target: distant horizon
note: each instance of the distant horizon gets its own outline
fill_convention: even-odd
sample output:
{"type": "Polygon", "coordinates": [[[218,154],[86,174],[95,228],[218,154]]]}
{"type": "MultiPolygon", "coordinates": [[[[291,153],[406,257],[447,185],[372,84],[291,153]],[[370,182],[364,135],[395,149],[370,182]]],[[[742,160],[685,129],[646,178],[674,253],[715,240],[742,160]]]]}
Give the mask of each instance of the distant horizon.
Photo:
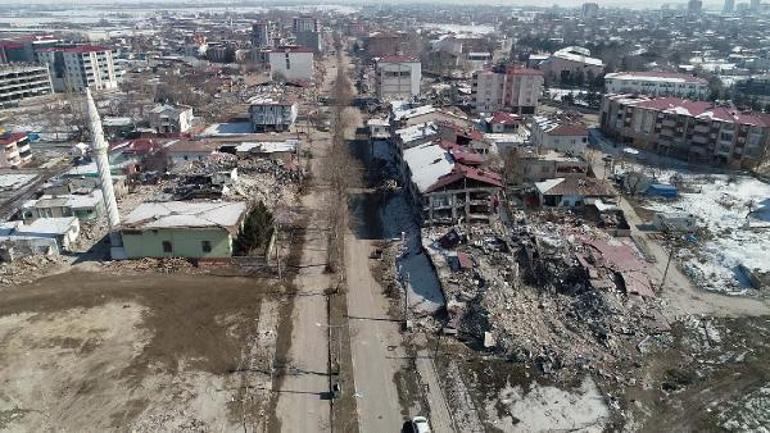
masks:
{"type": "MultiPolygon", "coordinates": [[[[134,7],[157,5],[184,5],[227,4],[234,7],[241,6],[263,6],[267,7],[275,5],[288,4],[300,6],[337,5],[356,7],[383,4],[432,4],[463,5],[471,4],[480,5],[522,7],[551,7],[555,5],[567,8],[579,7],[583,4],[589,2],[597,3],[601,7],[625,8],[637,10],[650,9],[657,9],[666,3],[673,7],[687,4],[687,0],[653,0],[644,2],[644,7],[639,7],[640,3],[636,1],[622,0],[562,0],[558,1],[548,0],[453,0],[395,0],[333,1],[281,0],[247,1],[217,0],[170,0],[148,1],[118,0],[109,1],[103,0],[78,0],[74,1],[30,0],[23,1],[15,0],[0,0],[0,4],[12,6],[55,6],[59,8],[67,8],[70,2],[73,9],[84,5],[126,6],[130,5],[134,7]]],[[[724,1],[704,1],[704,9],[721,9],[724,1]]]]}

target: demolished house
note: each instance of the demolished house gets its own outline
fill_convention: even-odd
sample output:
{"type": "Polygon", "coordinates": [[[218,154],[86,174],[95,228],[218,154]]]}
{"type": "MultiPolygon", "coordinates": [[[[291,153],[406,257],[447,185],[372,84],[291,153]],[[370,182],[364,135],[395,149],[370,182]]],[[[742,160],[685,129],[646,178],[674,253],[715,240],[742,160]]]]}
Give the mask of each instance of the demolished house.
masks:
{"type": "Polygon", "coordinates": [[[78,218],[74,217],[40,218],[29,222],[19,221],[10,221],[0,224],[0,257],[3,261],[10,262],[18,258],[31,255],[56,255],[70,250],[80,234],[80,226],[78,218]]]}
{"type": "Polygon", "coordinates": [[[163,191],[172,195],[174,200],[214,199],[220,198],[229,192],[229,188],[238,178],[237,160],[235,156],[223,153],[214,153],[203,161],[190,161],[175,164],[169,172],[175,182],[163,191]]]}
{"type": "Polygon", "coordinates": [[[121,233],[127,258],[156,257],[185,257],[192,258],[215,257],[230,257],[233,253],[234,242],[239,233],[248,210],[248,205],[244,202],[192,202],[173,201],[169,202],[150,202],[139,205],[123,221],[121,233]]]}

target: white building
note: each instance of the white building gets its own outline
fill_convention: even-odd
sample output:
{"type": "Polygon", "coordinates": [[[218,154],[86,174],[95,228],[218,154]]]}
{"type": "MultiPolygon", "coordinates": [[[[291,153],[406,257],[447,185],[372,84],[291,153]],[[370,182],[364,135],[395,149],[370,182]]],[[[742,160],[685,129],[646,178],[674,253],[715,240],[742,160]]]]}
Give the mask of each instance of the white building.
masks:
{"type": "Polygon", "coordinates": [[[58,47],[41,50],[37,54],[39,62],[48,65],[54,90],[59,91],[80,91],[88,87],[94,90],[116,89],[117,85],[114,62],[111,49],[102,46],[86,45],[62,48],[58,47]]]}
{"type": "Polygon", "coordinates": [[[692,99],[706,99],[709,94],[709,85],[706,79],[680,73],[658,72],[618,72],[605,75],[605,83],[608,93],[632,93],[653,96],[674,96],[692,99]]]}
{"type": "Polygon", "coordinates": [[[555,119],[538,116],[533,119],[530,138],[532,145],[537,148],[540,152],[544,150],[555,150],[563,153],[577,156],[583,154],[588,144],[588,130],[583,124],[567,120],[555,119]]]}
{"type": "Polygon", "coordinates": [[[51,81],[48,68],[44,66],[30,65],[4,65],[0,67],[0,108],[16,105],[21,100],[27,98],[49,94],[53,92],[51,81]]]}
{"type": "Polygon", "coordinates": [[[313,50],[304,47],[290,46],[286,46],[273,49],[268,54],[268,60],[270,67],[271,79],[276,79],[276,75],[280,75],[285,79],[291,81],[312,81],[314,72],[314,55],[313,50]]]}
{"type": "Polygon", "coordinates": [[[412,97],[419,96],[420,92],[421,72],[421,64],[418,58],[407,56],[386,56],[377,60],[376,67],[376,84],[377,96],[382,99],[408,99],[412,97]]]}
{"type": "Polygon", "coordinates": [[[154,107],[149,114],[149,119],[150,127],[154,129],[159,133],[164,134],[169,134],[186,132],[190,129],[193,117],[193,111],[191,107],[182,106],[176,107],[165,104],[154,107]]]}
{"type": "Polygon", "coordinates": [[[249,114],[253,132],[259,132],[274,131],[279,132],[289,130],[295,123],[298,113],[297,105],[293,102],[284,100],[278,100],[271,98],[255,98],[250,101],[249,114]]]}

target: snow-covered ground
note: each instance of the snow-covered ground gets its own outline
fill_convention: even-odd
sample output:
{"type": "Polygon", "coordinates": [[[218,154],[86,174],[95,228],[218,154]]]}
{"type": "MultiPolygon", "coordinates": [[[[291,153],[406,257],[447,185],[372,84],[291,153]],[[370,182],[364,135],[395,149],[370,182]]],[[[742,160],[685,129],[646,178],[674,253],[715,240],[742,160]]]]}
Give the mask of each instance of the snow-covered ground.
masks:
{"type": "MultiPolygon", "coordinates": [[[[684,182],[701,192],[684,192],[676,201],[651,201],[644,206],[650,209],[662,212],[685,212],[695,215],[701,225],[709,230],[711,238],[694,244],[689,248],[678,253],[683,267],[693,280],[705,289],[735,293],[743,293],[750,288],[747,277],[739,266],[762,272],[770,272],[770,185],[748,176],[710,175],[699,175],[680,173],[684,182]],[[754,210],[749,214],[750,202],[754,210]]],[[[667,181],[664,174],[662,180],[667,181]]]]}
{"type": "MultiPolygon", "coordinates": [[[[409,303],[412,310],[421,313],[433,313],[443,306],[445,302],[438,277],[429,257],[422,247],[421,232],[416,216],[415,211],[409,202],[405,192],[402,190],[389,196],[380,209],[380,219],[382,223],[382,238],[387,239],[397,238],[404,234],[406,241],[406,253],[398,260],[397,265],[402,281],[408,280],[409,303]]],[[[387,161],[389,166],[385,169],[395,178],[397,170],[392,146],[386,142],[377,142],[373,149],[373,157],[387,161]]]]}
{"type": "Polygon", "coordinates": [[[657,212],[683,212],[695,215],[700,226],[708,229],[710,238],[699,239],[677,254],[683,268],[697,285],[705,289],[733,294],[746,294],[750,289],[749,279],[739,266],[765,273],[770,273],[770,184],[747,175],[714,172],[703,174],[711,170],[703,168],[697,172],[688,168],[686,162],[654,154],[646,150],[636,149],[636,153],[624,152],[624,146],[614,147],[610,140],[600,136],[597,144],[600,149],[616,158],[614,173],[634,171],[654,177],[657,182],[670,183],[673,176],[679,177],[680,184],[686,185],[686,192],[680,191],[680,197],[672,201],[648,200],[643,206],[657,212]],[[749,203],[753,204],[754,211],[749,215],[749,203]]]}
{"type": "Polygon", "coordinates": [[[438,30],[460,34],[468,34],[483,35],[493,33],[495,29],[492,25],[466,25],[443,23],[425,23],[421,28],[438,30]]]}

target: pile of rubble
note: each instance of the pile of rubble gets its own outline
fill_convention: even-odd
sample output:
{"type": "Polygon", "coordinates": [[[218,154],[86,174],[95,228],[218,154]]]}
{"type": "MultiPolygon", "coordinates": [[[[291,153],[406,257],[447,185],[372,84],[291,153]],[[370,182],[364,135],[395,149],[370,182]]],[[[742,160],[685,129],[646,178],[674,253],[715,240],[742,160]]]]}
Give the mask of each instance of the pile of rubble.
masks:
{"type": "Polygon", "coordinates": [[[631,246],[581,222],[579,218],[568,215],[523,215],[516,216],[508,226],[499,223],[427,230],[423,243],[437,268],[447,300],[448,326],[485,349],[512,360],[534,364],[542,373],[566,380],[579,371],[606,368],[595,372],[623,382],[612,366],[631,365],[641,353],[636,346],[648,336],[666,332],[671,328],[662,316],[660,305],[643,277],[631,246]]]}
{"type": "Polygon", "coordinates": [[[262,202],[272,211],[280,205],[291,206],[299,193],[300,180],[302,179],[302,173],[297,170],[291,170],[279,161],[264,159],[244,159],[239,161],[239,175],[237,181],[232,185],[231,194],[243,197],[253,202],[262,202]]]}
{"type": "Polygon", "coordinates": [[[102,267],[106,270],[117,273],[143,273],[148,272],[171,273],[180,273],[178,272],[190,273],[196,270],[195,266],[188,260],[183,258],[143,258],[139,259],[103,262],[102,267]]]}
{"type": "Polygon", "coordinates": [[[66,263],[66,257],[55,255],[34,255],[20,258],[10,263],[4,262],[0,263],[0,286],[15,286],[33,281],[42,277],[54,270],[58,267],[66,263]]]}

